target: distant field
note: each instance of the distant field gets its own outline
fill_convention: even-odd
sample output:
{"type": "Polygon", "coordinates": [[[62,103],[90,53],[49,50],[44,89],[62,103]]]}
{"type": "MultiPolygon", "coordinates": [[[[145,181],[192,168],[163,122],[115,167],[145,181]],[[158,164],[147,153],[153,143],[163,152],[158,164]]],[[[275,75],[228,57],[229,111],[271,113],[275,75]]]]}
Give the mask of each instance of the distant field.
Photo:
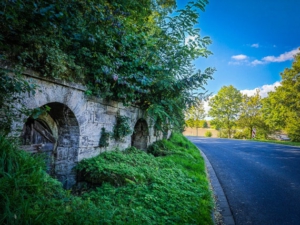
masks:
{"type": "Polygon", "coordinates": [[[209,128],[198,128],[198,132],[197,134],[197,129],[195,128],[186,128],[184,132],[183,131],[183,135],[188,136],[205,136],[205,132],[210,131],[212,133],[212,137],[218,137],[218,133],[219,133],[217,130],[209,128]]]}

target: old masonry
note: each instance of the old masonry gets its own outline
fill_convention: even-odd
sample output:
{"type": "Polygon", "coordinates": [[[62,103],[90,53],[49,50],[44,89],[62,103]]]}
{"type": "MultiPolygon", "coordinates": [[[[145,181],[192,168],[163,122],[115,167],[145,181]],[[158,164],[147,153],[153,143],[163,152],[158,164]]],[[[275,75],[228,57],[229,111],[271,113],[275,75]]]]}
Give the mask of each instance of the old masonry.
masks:
{"type": "Polygon", "coordinates": [[[101,128],[105,128],[107,131],[111,132],[115,123],[117,115],[127,116],[130,120],[130,125],[133,132],[132,135],[126,136],[123,141],[118,142],[113,139],[109,140],[109,149],[117,148],[122,149],[132,146],[145,150],[147,146],[160,138],[154,134],[153,128],[151,128],[149,118],[145,118],[145,113],[139,108],[132,106],[126,107],[120,103],[112,101],[106,101],[102,99],[89,97],[85,95],[86,88],[82,85],[47,79],[39,76],[32,71],[26,71],[23,76],[30,82],[35,83],[38,87],[35,95],[25,94],[22,96],[23,102],[29,109],[35,109],[46,105],[50,107],[50,111],[41,115],[36,119],[22,117],[20,121],[14,121],[12,135],[21,137],[23,144],[22,148],[33,153],[42,153],[46,155],[47,171],[54,177],[61,181],[65,188],[69,188],[76,183],[76,174],[73,169],[76,164],[83,159],[96,156],[107,149],[99,147],[99,141],[101,134],[101,128]]]}

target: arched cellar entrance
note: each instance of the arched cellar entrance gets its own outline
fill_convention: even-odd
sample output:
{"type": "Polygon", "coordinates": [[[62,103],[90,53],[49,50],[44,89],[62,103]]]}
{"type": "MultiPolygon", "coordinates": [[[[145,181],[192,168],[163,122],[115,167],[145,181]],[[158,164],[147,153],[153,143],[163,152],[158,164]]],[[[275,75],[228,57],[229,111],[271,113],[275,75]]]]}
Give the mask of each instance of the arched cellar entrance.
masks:
{"type": "Polygon", "coordinates": [[[148,141],[149,131],[147,122],[143,119],[139,119],[135,125],[133,134],[131,138],[131,146],[135,147],[142,150],[146,150],[148,141]]]}
{"type": "Polygon", "coordinates": [[[43,114],[36,119],[29,117],[23,127],[22,140],[24,149],[35,154],[44,153],[46,157],[47,172],[62,182],[65,188],[69,188],[76,183],[76,174],[73,168],[76,165],[78,156],[79,136],[80,135],[78,122],[73,112],[65,105],[60,103],[55,102],[46,104],[51,108],[49,112],[43,114]]]}
{"type": "Polygon", "coordinates": [[[53,175],[54,170],[53,159],[53,154],[57,141],[57,128],[53,120],[49,115],[45,113],[36,119],[29,117],[23,127],[22,136],[21,134],[22,140],[22,148],[27,151],[33,154],[40,154],[40,153],[44,154],[46,163],[46,169],[47,173],[53,175]]]}

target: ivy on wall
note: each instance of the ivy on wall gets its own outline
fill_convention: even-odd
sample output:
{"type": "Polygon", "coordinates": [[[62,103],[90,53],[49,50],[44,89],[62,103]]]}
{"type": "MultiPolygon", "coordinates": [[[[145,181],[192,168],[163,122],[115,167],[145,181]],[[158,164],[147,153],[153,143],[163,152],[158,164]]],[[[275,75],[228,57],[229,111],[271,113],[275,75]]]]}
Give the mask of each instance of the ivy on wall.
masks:
{"type": "Polygon", "coordinates": [[[27,116],[32,115],[38,117],[41,113],[45,112],[46,108],[38,108],[34,110],[35,111],[26,109],[26,105],[23,104],[22,101],[21,93],[26,93],[34,95],[35,91],[36,85],[29,82],[25,80],[20,77],[18,71],[15,71],[15,76],[11,76],[4,70],[0,70],[0,84],[1,82],[0,89],[0,135],[4,135],[8,134],[11,130],[11,125],[13,121],[21,118],[21,114],[26,114],[27,116]],[[13,105],[12,102],[18,103],[13,105]]]}
{"type": "Polygon", "coordinates": [[[125,116],[117,115],[116,118],[116,123],[113,128],[113,132],[112,135],[114,139],[118,141],[122,141],[123,140],[125,136],[129,135],[133,132],[132,131],[129,124],[129,120],[130,118],[125,116]]]}
{"type": "Polygon", "coordinates": [[[105,147],[105,148],[109,146],[109,144],[110,132],[107,132],[105,128],[103,127],[101,130],[101,134],[99,142],[99,147],[105,147]]]}

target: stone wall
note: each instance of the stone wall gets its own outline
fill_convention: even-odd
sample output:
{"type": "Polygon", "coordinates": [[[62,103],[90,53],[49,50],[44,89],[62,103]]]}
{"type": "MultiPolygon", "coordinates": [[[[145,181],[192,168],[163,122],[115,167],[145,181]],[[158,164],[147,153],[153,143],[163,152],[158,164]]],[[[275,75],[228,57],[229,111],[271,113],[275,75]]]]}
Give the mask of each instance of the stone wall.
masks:
{"type": "MultiPolygon", "coordinates": [[[[45,115],[39,117],[40,124],[44,125],[46,131],[39,134],[44,137],[47,132],[51,134],[55,141],[52,141],[53,149],[51,156],[53,166],[51,173],[64,184],[64,187],[69,188],[76,182],[76,175],[73,169],[76,164],[83,159],[93,157],[104,151],[117,148],[124,149],[133,145],[142,149],[146,149],[148,145],[160,138],[154,136],[153,128],[151,128],[149,118],[146,118],[144,112],[138,108],[133,106],[126,107],[120,103],[112,101],[107,102],[102,99],[87,97],[85,94],[86,88],[83,86],[55,80],[50,80],[39,76],[31,71],[26,71],[23,76],[29,81],[38,85],[38,90],[34,95],[24,94],[23,102],[29,109],[33,109],[47,105],[52,109],[45,115]],[[113,139],[109,139],[109,146],[107,149],[98,147],[102,128],[104,127],[107,131],[111,132],[116,121],[116,114],[124,115],[130,118],[130,127],[134,130],[133,135],[125,137],[124,141],[118,142],[113,139]]],[[[20,129],[25,125],[21,120],[14,123],[12,135],[20,136],[20,129]]],[[[33,143],[36,144],[41,144],[45,147],[46,143],[33,143]]],[[[29,118],[23,117],[23,121],[29,118]]],[[[31,125],[33,130],[35,126],[31,125]]]]}
{"type": "Polygon", "coordinates": [[[212,137],[218,137],[219,133],[219,131],[214,129],[208,128],[193,128],[187,127],[183,133],[183,135],[188,136],[200,136],[204,137],[206,132],[209,131],[212,133],[212,137]]]}

